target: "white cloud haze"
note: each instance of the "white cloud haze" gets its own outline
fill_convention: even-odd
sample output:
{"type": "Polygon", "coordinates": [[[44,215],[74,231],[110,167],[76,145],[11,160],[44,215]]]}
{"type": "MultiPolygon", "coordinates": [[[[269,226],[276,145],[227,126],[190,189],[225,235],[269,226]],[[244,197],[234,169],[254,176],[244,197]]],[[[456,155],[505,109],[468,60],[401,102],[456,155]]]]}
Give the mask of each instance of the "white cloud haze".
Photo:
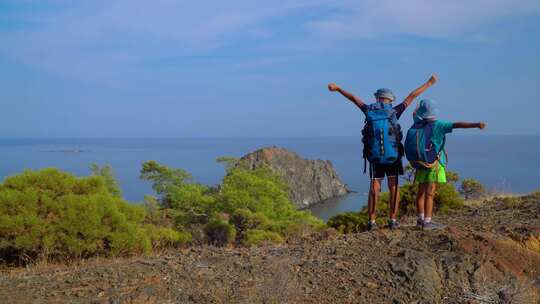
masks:
{"type": "MultiPolygon", "coordinates": [[[[319,17],[304,21],[306,36],[320,36],[319,39],[376,37],[396,33],[442,38],[459,35],[485,23],[509,16],[532,13],[540,11],[540,1],[480,0],[465,1],[423,0],[398,1],[392,0],[367,0],[361,1],[339,0],[305,0],[280,2],[239,0],[233,1],[174,1],[170,0],[152,1],[117,0],[113,1],[78,1],[56,10],[37,11],[13,17],[37,25],[31,27],[0,31],[0,51],[24,63],[71,77],[102,81],[108,79],[115,82],[134,65],[164,57],[191,55],[214,50],[233,42],[235,38],[248,36],[260,39],[265,39],[272,36],[272,29],[264,23],[305,9],[319,9],[319,17]]],[[[65,2],[51,1],[56,4],[65,2]]]]}

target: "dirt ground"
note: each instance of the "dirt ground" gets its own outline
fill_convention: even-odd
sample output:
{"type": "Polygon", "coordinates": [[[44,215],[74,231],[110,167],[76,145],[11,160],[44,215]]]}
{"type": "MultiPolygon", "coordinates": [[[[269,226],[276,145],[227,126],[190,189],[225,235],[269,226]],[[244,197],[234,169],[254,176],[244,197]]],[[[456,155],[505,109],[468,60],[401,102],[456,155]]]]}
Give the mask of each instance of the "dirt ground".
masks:
{"type": "Polygon", "coordinates": [[[510,200],[496,200],[465,208],[437,218],[446,228],[439,231],[423,231],[413,226],[414,219],[405,219],[401,229],[394,231],[383,229],[377,231],[344,235],[328,230],[291,244],[250,248],[193,247],[164,253],[156,256],[115,259],[92,259],[69,265],[43,265],[3,270],[0,274],[0,303],[479,303],[540,303],[540,198],[531,195],[518,202],[510,200]]]}

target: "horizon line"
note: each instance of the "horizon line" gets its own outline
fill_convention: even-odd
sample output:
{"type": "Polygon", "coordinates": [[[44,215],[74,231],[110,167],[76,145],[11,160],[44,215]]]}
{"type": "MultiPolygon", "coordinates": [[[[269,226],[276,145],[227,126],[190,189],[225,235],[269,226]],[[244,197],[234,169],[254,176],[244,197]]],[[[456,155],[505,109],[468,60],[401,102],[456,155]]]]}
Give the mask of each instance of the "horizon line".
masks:
{"type": "MultiPolygon", "coordinates": [[[[179,136],[175,137],[171,136],[157,137],[151,137],[143,136],[139,137],[131,136],[97,137],[98,136],[64,137],[0,137],[0,140],[59,140],[82,139],[263,139],[267,138],[271,139],[280,138],[284,139],[305,138],[338,138],[361,137],[358,133],[357,135],[309,135],[299,136],[301,135],[283,136],[279,135],[273,136],[266,135],[256,136],[244,136],[240,135],[222,136],[179,136]]],[[[533,137],[538,137],[540,134],[455,134],[452,136],[467,137],[481,137],[510,136],[533,137]]]]}

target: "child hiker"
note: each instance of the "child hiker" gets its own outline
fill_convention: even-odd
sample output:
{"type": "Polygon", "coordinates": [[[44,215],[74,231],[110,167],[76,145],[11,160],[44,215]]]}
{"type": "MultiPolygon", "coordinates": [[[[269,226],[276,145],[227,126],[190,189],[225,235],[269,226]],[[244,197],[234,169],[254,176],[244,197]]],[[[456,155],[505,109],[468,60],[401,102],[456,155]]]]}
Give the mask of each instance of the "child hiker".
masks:
{"type": "Polygon", "coordinates": [[[457,122],[449,122],[436,119],[438,112],[435,101],[425,99],[420,101],[413,114],[414,123],[407,133],[405,144],[405,150],[407,159],[416,170],[415,177],[415,182],[419,184],[416,198],[417,216],[417,226],[427,230],[440,229],[444,227],[432,220],[433,210],[433,201],[437,184],[446,183],[446,173],[445,168],[447,161],[446,154],[444,150],[445,142],[445,134],[450,133],[456,128],[475,128],[484,129],[486,125],[482,122],[475,123],[457,122]]]}
{"type": "MultiPolygon", "coordinates": [[[[374,94],[377,102],[369,105],[365,104],[361,99],[342,89],[334,83],[328,84],[328,89],[333,92],[338,92],[355,104],[366,116],[365,125],[362,131],[364,147],[364,162],[369,161],[370,176],[371,180],[368,201],[368,211],[369,215],[368,230],[372,230],[378,228],[375,222],[376,216],[376,208],[382,181],[386,175],[390,194],[390,211],[388,224],[390,229],[396,229],[399,225],[396,219],[399,205],[399,190],[398,181],[399,175],[403,175],[402,156],[403,156],[402,133],[398,120],[406,109],[416,98],[437,81],[437,77],[433,74],[428,81],[408,95],[403,102],[393,108],[392,103],[396,98],[390,89],[380,89],[374,94]]],[[[366,169],[366,163],[364,163],[364,174],[366,169]]]]}

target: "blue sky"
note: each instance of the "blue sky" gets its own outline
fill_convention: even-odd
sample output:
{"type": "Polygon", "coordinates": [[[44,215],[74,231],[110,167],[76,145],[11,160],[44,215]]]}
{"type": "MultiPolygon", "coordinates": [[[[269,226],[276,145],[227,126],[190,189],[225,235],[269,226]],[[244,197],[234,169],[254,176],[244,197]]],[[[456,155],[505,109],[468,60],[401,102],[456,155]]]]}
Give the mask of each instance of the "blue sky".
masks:
{"type": "MultiPolygon", "coordinates": [[[[0,127],[0,137],[165,137],[262,136],[326,136],[359,135],[364,115],[341,97],[326,90],[326,83],[335,82],[367,101],[373,101],[372,93],[380,87],[390,87],[400,100],[427,79],[431,73],[438,73],[440,81],[423,96],[439,101],[442,119],[470,121],[485,120],[489,125],[484,134],[540,134],[540,2],[536,0],[464,0],[356,1],[345,0],[249,1],[156,1],[120,0],[116,1],[0,0],[0,101],[3,111],[0,127]]],[[[411,108],[404,116],[403,125],[410,125],[411,108]]],[[[479,134],[469,130],[466,134],[479,134]]]]}

